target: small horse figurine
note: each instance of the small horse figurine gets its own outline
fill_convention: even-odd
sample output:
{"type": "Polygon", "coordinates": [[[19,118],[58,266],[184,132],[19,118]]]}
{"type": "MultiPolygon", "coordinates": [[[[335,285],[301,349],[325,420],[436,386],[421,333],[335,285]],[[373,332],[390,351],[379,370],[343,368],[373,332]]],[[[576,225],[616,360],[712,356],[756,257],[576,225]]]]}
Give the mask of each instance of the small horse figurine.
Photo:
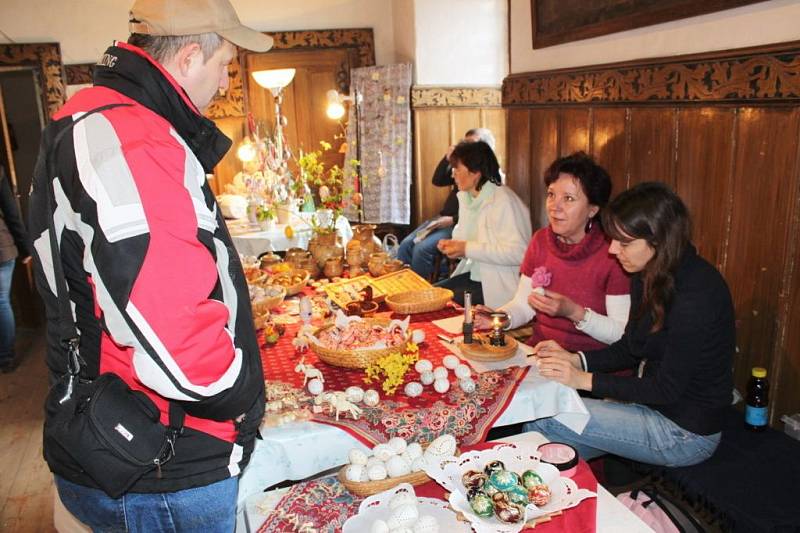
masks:
{"type": "Polygon", "coordinates": [[[345,393],[334,393],[332,397],[328,401],[330,402],[331,410],[335,410],[335,418],[338,422],[340,413],[344,412],[349,413],[354,420],[358,419],[362,411],[358,406],[348,400],[347,399],[345,393]]]}
{"type": "Polygon", "coordinates": [[[304,363],[304,358],[302,358],[298,364],[295,368],[294,371],[298,373],[303,373],[304,377],[303,385],[301,386],[305,387],[308,380],[316,378],[319,379],[324,384],[324,378],[321,371],[309,364],[308,365],[304,363]]]}

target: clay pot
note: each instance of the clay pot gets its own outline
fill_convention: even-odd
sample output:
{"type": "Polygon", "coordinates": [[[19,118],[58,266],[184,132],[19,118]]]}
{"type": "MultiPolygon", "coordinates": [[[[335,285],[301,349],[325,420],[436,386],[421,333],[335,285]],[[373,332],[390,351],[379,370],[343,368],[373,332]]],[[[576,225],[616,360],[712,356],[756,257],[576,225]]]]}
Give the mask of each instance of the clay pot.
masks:
{"type": "Polygon", "coordinates": [[[326,261],[330,258],[335,257],[342,258],[344,255],[344,250],[337,242],[337,237],[336,233],[323,233],[317,235],[315,239],[315,245],[310,250],[312,255],[317,262],[319,268],[324,268],[326,261]]]}
{"type": "Polygon", "coordinates": [[[385,262],[383,266],[383,274],[386,274],[397,271],[403,268],[404,265],[403,262],[397,259],[392,259],[385,262]]]}
{"type": "Polygon", "coordinates": [[[260,264],[261,269],[265,269],[269,267],[282,261],[281,257],[271,252],[261,255],[260,264]]]}
{"type": "Polygon", "coordinates": [[[289,256],[287,255],[288,259],[285,261],[295,268],[305,268],[305,266],[309,261],[313,259],[311,255],[308,251],[303,250],[302,252],[297,252],[289,256]]]}
{"type": "Polygon", "coordinates": [[[325,263],[323,272],[326,278],[331,278],[338,277],[342,275],[343,269],[343,259],[340,257],[331,257],[326,260],[325,263]]]}
{"type": "Polygon", "coordinates": [[[371,275],[378,277],[384,273],[384,265],[388,259],[388,255],[384,252],[376,252],[371,254],[370,253],[370,258],[367,266],[371,275]]]}
{"type": "Polygon", "coordinates": [[[309,254],[309,255],[298,264],[298,268],[306,270],[309,272],[311,278],[315,278],[319,276],[320,272],[320,269],[316,260],[316,259],[309,254]]]}
{"type": "Polygon", "coordinates": [[[368,254],[371,253],[380,251],[380,247],[374,240],[374,231],[377,226],[370,224],[361,224],[363,225],[358,225],[353,228],[354,232],[354,236],[353,240],[358,240],[363,250],[365,250],[368,254]]]}

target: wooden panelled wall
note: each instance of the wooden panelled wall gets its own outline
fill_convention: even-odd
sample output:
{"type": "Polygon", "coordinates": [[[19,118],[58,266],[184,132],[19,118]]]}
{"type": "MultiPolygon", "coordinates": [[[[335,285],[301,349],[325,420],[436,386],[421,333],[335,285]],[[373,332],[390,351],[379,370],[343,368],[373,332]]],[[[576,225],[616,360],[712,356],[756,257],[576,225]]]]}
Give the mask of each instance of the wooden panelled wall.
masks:
{"type": "Polygon", "coordinates": [[[694,240],[701,254],[719,268],[731,287],[737,314],[737,352],[735,356],[735,385],[743,393],[751,366],[766,366],[771,384],[771,422],[776,423],[782,414],[800,412],[800,167],[800,42],[763,47],[586,68],[512,75],[503,82],[503,105],[508,111],[507,181],[523,199],[529,200],[534,227],[545,225],[542,173],[555,158],[581,149],[591,154],[612,174],[615,193],[641,181],[659,180],[670,184],[688,204],[694,220],[694,240]]]}
{"type": "Polygon", "coordinates": [[[489,128],[496,137],[496,152],[502,168],[505,168],[506,142],[506,112],[501,106],[501,90],[492,88],[451,88],[413,87],[412,92],[412,104],[414,124],[414,167],[412,225],[414,227],[423,221],[438,215],[449,192],[449,188],[432,186],[431,179],[435,168],[445,154],[449,146],[460,141],[467,130],[479,127],[489,128]]]}

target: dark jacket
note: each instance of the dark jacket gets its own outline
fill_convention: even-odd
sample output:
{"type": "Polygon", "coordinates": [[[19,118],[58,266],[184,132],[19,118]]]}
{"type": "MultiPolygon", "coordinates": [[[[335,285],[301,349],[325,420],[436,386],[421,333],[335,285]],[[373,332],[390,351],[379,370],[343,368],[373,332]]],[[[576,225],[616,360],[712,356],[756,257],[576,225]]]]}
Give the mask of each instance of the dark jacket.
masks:
{"type": "Polygon", "coordinates": [[[643,288],[640,274],[633,276],[631,286],[631,313],[623,338],[605,349],[586,352],[588,370],[594,373],[592,392],[602,397],[646,405],[658,411],[688,431],[702,435],[714,434],[721,431],[723,413],[733,400],[732,361],[735,348],[735,319],[733,303],[725,280],[713,266],[697,255],[695,249],[690,246],[676,270],[674,296],[666,311],[664,328],[651,334],[652,318],[647,314],[639,316],[643,288]],[[603,373],[637,366],[645,358],[646,362],[642,378],[603,373]]]}
{"type": "Polygon", "coordinates": [[[433,185],[440,187],[452,187],[449,194],[440,213],[441,216],[451,216],[454,220],[454,226],[458,221],[458,214],[459,206],[457,196],[457,190],[452,174],[452,168],[445,156],[439,163],[436,168],[433,175],[432,180],[433,185]]]}
{"type": "MultiPolygon", "coordinates": [[[[107,49],[103,64],[95,67],[95,86],[78,92],[53,119],[44,132],[32,190],[30,225],[36,259],[36,281],[47,312],[47,362],[52,379],[64,373],[66,358],[58,337],[58,299],[54,288],[47,219],[54,219],[59,250],[80,337],[80,352],[87,364],[86,377],[111,371],[152,399],[160,410],[162,423],[168,420],[169,401],[178,403],[187,413],[183,432],[175,444],[175,457],[162,467],[160,479],[155,469],[136,483],[132,492],[168,492],[207,485],[238,474],[248,462],[264,409],[263,371],[251,313],[249,295],[241,265],[206,177],[232,144],[211,121],[202,116],[173,78],[143,51],[124,42],[107,49]],[[244,422],[233,421],[245,413],[244,422]]],[[[44,440],[44,456],[53,472],[73,482],[91,487],[95,484],[56,443],[44,440]]]]}
{"type": "Polygon", "coordinates": [[[14,259],[19,255],[25,257],[29,255],[27,244],[27,234],[19,212],[16,200],[12,191],[11,184],[4,167],[0,165],[0,263],[14,259]]]}

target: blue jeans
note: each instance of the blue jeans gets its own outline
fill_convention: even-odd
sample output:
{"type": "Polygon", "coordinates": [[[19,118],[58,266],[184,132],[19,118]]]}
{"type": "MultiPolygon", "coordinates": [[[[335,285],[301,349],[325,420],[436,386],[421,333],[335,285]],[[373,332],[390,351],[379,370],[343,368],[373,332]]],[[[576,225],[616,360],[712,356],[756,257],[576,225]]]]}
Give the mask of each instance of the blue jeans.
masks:
{"type": "MultiPolygon", "coordinates": [[[[398,257],[403,263],[411,265],[412,270],[424,278],[429,279],[433,271],[433,262],[437,249],[437,244],[440,239],[450,239],[452,235],[453,227],[441,228],[434,230],[418,243],[413,242],[418,231],[426,225],[428,221],[422,224],[400,242],[398,253],[398,257]]],[[[443,262],[443,269],[446,269],[446,262],[443,262]]]]}
{"type": "Polygon", "coordinates": [[[591,416],[583,432],[579,435],[552,418],[546,418],[527,423],[523,426],[523,431],[538,431],[550,440],[569,444],[575,447],[582,458],[587,460],[606,453],[610,453],[644,463],[672,467],[693,465],[704,461],[712,456],[720,441],[721,434],[699,435],[685,430],[657,411],[643,405],[584,398],[584,402],[591,416]]]}
{"type": "Polygon", "coordinates": [[[15,324],[13,312],[10,301],[11,283],[16,259],[0,262],[0,365],[10,362],[13,359],[15,339],[15,324]]]}
{"type": "Polygon", "coordinates": [[[112,499],[100,490],[78,485],[55,475],[55,480],[60,499],[66,508],[78,519],[96,532],[192,532],[229,533],[234,531],[236,522],[236,503],[238,488],[238,477],[233,477],[205,486],[168,493],[128,493],[117,499],[112,499]]]}
{"type": "Polygon", "coordinates": [[[481,282],[471,280],[471,272],[466,273],[454,276],[440,281],[433,286],[446,288],[452,290],[454,294],[453,299],[460,305],[464,306],[464,293],[468,290],[471,294],[471,301],[472,305],[484,304],[484,298],[481,282]]]}

